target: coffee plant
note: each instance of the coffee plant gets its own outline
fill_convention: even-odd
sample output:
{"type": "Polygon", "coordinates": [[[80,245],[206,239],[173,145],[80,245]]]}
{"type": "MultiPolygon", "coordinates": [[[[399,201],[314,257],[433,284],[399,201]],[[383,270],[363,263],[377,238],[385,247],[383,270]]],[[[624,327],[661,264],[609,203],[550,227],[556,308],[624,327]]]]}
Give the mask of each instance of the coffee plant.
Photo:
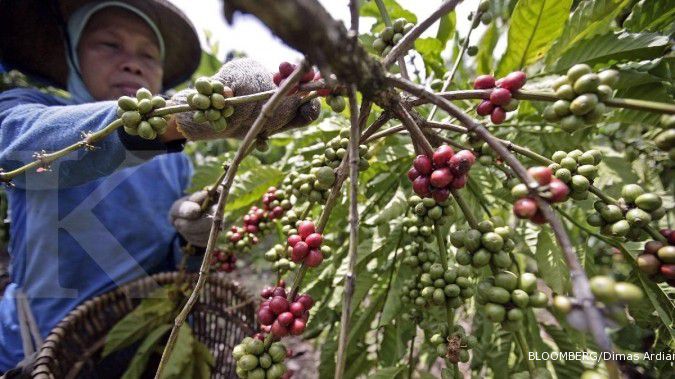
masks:
{"type": "Polygon", "coordinates": [[[237,149],[205,160],[204,143],[187,152],[200,158],[193,190],[208,188],[218,205],[196,288],[180,290],[186,300],[181,303],[157,373],[175,364],[172,353],[189,327],[188,316],[210,270],[226,272],[264,256],[277,279],[260,293],[257,333],[241,341],[231,353],[240,378],[290,378],[284,339],[299,334],[319,348],[318,377],[420,378],[441,377],[549,378],[666,377],[673,371],[675,271],[673,219],[674,107],[672,81],[673,1],[575,1],[501,0],[474,2],[444,1],[424,20],[392,0],[350,1],[351,25],[336,22],[315,0],[226,0],[223,11],[229,21],[235,12],[252,13],[288,44],[306,55],[300,64],[282,63],[273,78],[278,90],[243,97],[208,79],[197,79],[187,104],[168,107],[147,91],[119,100],[120,120],[61,151],[38,154],[30,165],[0,174],[5,183],[27,169],[41,169],[76,148],[87,148],[120,126],[147,139],[163,132],[169,114],[194,111],[194,121],[209,124],[216,131],[224,129],[236,103],[266,100],[263,110],[237,149]],[[310,127],[270,136],[263,129],[264,121],[289,92],[326,101],[320,120],[310,127]],[[471,29],[457,30],[455,7],[470,7],[471,29]],[[359,25],[361,21],[374,21],[366,32],[359,25]],[[433,25],[437,33],[421,35],[433,25]]]}

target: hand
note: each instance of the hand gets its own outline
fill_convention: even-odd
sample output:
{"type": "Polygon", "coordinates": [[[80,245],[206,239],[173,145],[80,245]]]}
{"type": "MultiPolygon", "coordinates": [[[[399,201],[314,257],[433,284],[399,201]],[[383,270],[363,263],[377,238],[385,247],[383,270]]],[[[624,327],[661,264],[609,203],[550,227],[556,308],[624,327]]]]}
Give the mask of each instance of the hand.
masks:
{"type": "Polygon", "coordinates": [[[214,201],[207,211],[201,211],[201,205],[206,198],[208,191],[202,190],[188,196],[185,196],[175,201],[171,207],[169,216],[170,222],[183,237],[192,245],[198,247],[206,247],[208,240],[217,204],[214,201]]]}
{"type": "MultiPolygon", "coordinates": [[[[217,132],[212,129],[209,123],[195,123],[192,118],[193,112],[182,113],[176,116],[178,130],[189,140],[203,140],[223,138],[243,138],[246,134],[260,113],[262,107],[266,100],[233,106],[235,111],[227,120],[228,126],[223,131],[217,132]]],[[[235,96],[239,96],[268,91],[277,88],[273,82],[272,75],[259,63],[250,59],[237,59],[222,66],[218,73],[210,79],[219,81],[233,90],[235,96]]],[[[300,94],[286,96],[278,107],[263,129],[262,135],[268,135],[295,127],[307,125],[318,118],[320,111],[320,103],[316,98],[303,104],[300,94]]],[[[185,104],[187,95],[194,90],[185,90],[178,93],[169,101],[169,105],[185,104]]]]}

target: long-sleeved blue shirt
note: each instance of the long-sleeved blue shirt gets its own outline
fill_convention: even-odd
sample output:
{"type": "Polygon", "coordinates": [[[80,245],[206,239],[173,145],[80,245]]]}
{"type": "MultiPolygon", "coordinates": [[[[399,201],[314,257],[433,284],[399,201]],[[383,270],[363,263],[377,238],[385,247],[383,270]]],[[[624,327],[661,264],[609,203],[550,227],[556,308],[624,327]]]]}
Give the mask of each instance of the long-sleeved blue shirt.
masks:
{"type": "MultiPolygon", "coordinates": [[[[192,172],[190,161],[179,149],[156,142],[148,144],[117,130],[97,144],[94,150],[79,150],[53,163],[49,171],[39,172],[33,170],[14,179],[15,187],[7,190],[10,208],[10,268],[11,282],[0,302],[0,372],[10,369],[24,357],[20,334],[15,297],[19,288],[25,294],[43,338],[70,311],[85,300],[108,291],[125,282],[174,267],[177,250],[177,233],[168,220],[168,212],[173,202],[181,196],[188,185],[192,172]]],[[[0,94],[0,168],[8,171],[34,160],[33,154],[42,151],[53,152],[80,140],[83,133],[100,130],[116,118],[114,101],[74,105],[63,99],[30,89],[15,89],[0,94]]]]}

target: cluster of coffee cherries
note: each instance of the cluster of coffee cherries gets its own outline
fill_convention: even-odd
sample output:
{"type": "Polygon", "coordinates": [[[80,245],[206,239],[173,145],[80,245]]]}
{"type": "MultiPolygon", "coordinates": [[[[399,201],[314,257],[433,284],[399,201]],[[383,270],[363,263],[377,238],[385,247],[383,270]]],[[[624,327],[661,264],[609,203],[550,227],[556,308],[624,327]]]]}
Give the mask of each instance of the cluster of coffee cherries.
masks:
{"type": "Polygon", "coordinates": [[[213,80],[206,77],[200,77],[195,82],[195,91],[187,95],[187,102],[191,108],[196,110],[193,115],[193,121],[196,123],[204,123],[208,122],[214,131],[224,131],[227,127],[227,118],[231,116],[234,112],[234,107],[227,104],[226,99],[234,96],[233,90],[217,80],[213,80]]]}
{"type": "MultiPolygon", "coordinates": [[[[311,162],[312,166],[316,167],[327,166],[335,170],[341,163],[344,157],[348,156],[349,137],[350,129],[342,129],[339,134],[324,145],[320,145],[319,149],[323,150],[323,153],[314,155],[311,162]]],[[[359,164],[358,162],[359,171],[366,171],[370,166],[368,160],[371,156],[368,146],[363,144],[359,146],[359,164]]]]}
{"type": "Polygon", "coordinates": [[[250,253],[252,247],[259,243],[259,239],[257,235],[248,231],[246,227],[233,225],[225,234],[226,240],[224,250],[232,252],[250,253]]]}
{"type": "Polygon", "coordinates": [[[455,256],[457,261],[460,265],[470,265],[476,268],[483,267],[491,263],[496,267],[505,269],[510,267],[512,263],[512,259],[510,253],[515,247],[515,243],[512,238],[513,233],[510,227],[506,226],[495,226],[494,222],[485,220],[479,223],[476,229],[458,230],[450,234],[450,241],[453,246],[458,249],[455,256]]]}
{"type": "Polygon", "coordinates": [[[501,271],[492,278],[488,278],[478,284],[476,298],[479,303],[485,305],[485,313],[488,319],[494,322],[502,323],[502,327],[508,331],[514,331],[521,327],[524,316],[524,312],[529,308],[538,308],[545,307],[548,302],[548,298],[543,292],[536,290],[537,284],[537,280],[535,275],[530,273],[524,273],[519,276],[512,272],[508,271],[501,271]]]}
{"type": "Polygon", "coordinates": [[[125,132],[130,135],[139,136],[145,139],[152,140],[166,131],[167,127],[167,118],[156,116],[149,117],[151,112],[156,109],[166,107],[166,101],[161,96],[153,96],[151,92],[144,88],[139,88],[136,93],[136,97],[127,96],[123,96],[118,99],[117,116],[121,118],[125,132]]]}
{"type": "Polygon", "coordinates": [[[452,199],[449,197],[442,201],[437,201],[433,198],[422,198],[413,194],[408,200],[408,204],[417,219],[417,225],[431,226],[434,225],[443,225],[447,223],[448,216],[453,212],[452,203],[452,199]]]}
{"type": "Polygon", "coordinates": [[[451,189],[458,189],[463,188],[468,180],[468,173],[471,167],[475,162],[475,156],[470,150],[461,150],[455,153],[451,146],[445,145],[441,145],[436,150],[431,157],[424,155],[419,155],[414,159],[412,168],[408,171],[407,175],[412,184],[414,192],[421,197],[426,198],[432,197],[439,202],[443,202],[448,199],[451,189]]]}
{"type": "Polygon", "coordinates": [[[399,18],[394,21],[391,26],[385,27],[376,37],[372,45],[374,50],[383,57],[387,55],[393,48],[403,37],[406,34],[414,27],[414,24],[409,22],[403,18],[399,18]]]}
{"type": "Polygon", "coordinates": [[[474,82],[474,89],[493,89],[490,93],[488,98],[484,100],[477,106],[476,111],[478,115],[483,116],[489,115],[493,124],[501,124],[506,118],[506,113],[517,109],[518,105],[518,100],[512,98],[512,92],[519,90],[526,83],[526,74],[521,71],[515,71],[498,80],[491,75],[482,75],[477,77],[474,82]]]}
{"type": "MultiPolygon", "coordinates": [[[[276,86],[281,86],[286,79],[290,76],[297,67],[297,65],[289,62],[284,61],[280,64],[278,68],[278,72],[273,74],[273,81],[276,86]]],[[[315,72],[312,68],[308,68],[308,70],[304,72],[299,81],[299,84],[305,84],[310,82],[314,80],[315,76],[315,72]]],[[[290,94],[296,93],[298,90],[298,84],[290,92],[290,94]]]]}
{"type": "Polygon", "coordinates": [[[321,167],[311,167],[308,173],[304,173],[291,172],[284,181],[284,186],[288,185],[288,192],[295,196],[299,200],[305,200],[324,205],[329,196],[330,189],[336,178],[334,170],[326,166],[321,167]]]}
{"type": "Polygon", "coordinates": [[[284,362],[288,354],[287,350],[281,342],[273,342],[267,348],[261,338],[245,337],[240,344],[236,345],[232,351],[232,355],[236,363],[236,373],[239,378],[246,379],[289,379],[291,375],[284,362]]]}
{"type": "Polygon", "coordinates": [[[603,102],[612,98],[613,94],[613,88],[619,80],[619,73],[615,70],[606,70],[597,74],[592,72],[591,66],[584,64],[578,64],[571,67],[566,74],[554,82],[553,86],[556,96],[560,99],[545,108],[543,116],[547,121],[555,122],[559,121],[562,129],[567,132],[571,133],[582,128],[586,124],[594,124],[600,121],[608,109],[603,102]]]}
{"type": "MultiPolygon", "coordinates": [[[[593,277],[589,280],[591,291],[596,299],[596,307],[599,308],[605,317],[619,324],[624,325],[628,323],[628,319],[624,307],[627,304],[637,304],[643,299],[644,295],[641,289],[637,286],[631,283],[625,282],[617,282],[613,277],[602,275],[593,277]]],[[[553,300],[553,306],[557,311],[566,316],[567,321],[574,327],[579,330],[584,331],[588,331],[588,325],[583,315],[581,305],[576,299],[561,295],[556,295],[553,300]]]]}
{"type": "Polygon", "coordinates": [[[423,272],[418,279],[416,288],[420,293],[409,292],[410,298],[417,306],[430,305],[436,305],[451,308],[459,308],[464,302],[464,301],[474,295],[474,290],[470,278],[472,272],[470,267],[466,266],[450,266],[446,271],[440,263],[434,263],[430,267],[428,272],[423,272]]]}
{"type": "Polygon", "coordinates": [[[233,271],[236,267],[236,263],[237,259],[234,253],[230,251],[219,249],[215,249],[212,254],[211,262],[210,265],[211,269],[217,272],[224,272],[229,273],[233,271]]]}
{"type": "Polygon", "coordinates": [[[426,273],[430,270],[431,266],[436,260],[436,256],[432,250],[427,248],[423,242],[412,241],[403,248],[406,256],[403,260],[404,263],[414,268],[419,268],[426,273]]]}
{"type": "Polygon", "coordinates": [[[552,155],[552,159],[555,163],[548,166],[554,171],[554,176],[568,185],[570,189],[569,197],[575,200],[583,200],[588,198],[588,190],[593,183],[593,181],[597,175],[598,169],[597,165],[602,161],[602,153],[598,150],[591,150],[584,152],[578,149],[569,152],[557,151],[552,155]]]}
{"type": "Polygon", "coordinates": [[[657,148],[661,150],[669,153],[669,157],[671,161],[675,161],[675,115],[663,115],[660,119],[660,124],[665,130],[659,134],[655,137],[654,142],[657,148]]]}
{"type": "Polygon", "coordinates": [[[646,274],[650,276],[653,280],[658,282],[667,281],[670,286],[675,286],[675,230],[669,229],[662,229],[661,234],[667,239],[667,243],[656,241],[650,241],[646,243],[642,254],[637,257],[637,264],[639,269],[646,274]]]}
{"type": "Polygon", "coordinates": [[[281,338],[289,335],[299,335],[304,332],[309,316],[309,312],[315,301],[307,294],[296,295],[292,302],[287,299],[286,289],[280,286],[278,287],[267,287],[261,291],[261,297],[266,300],[260,304],[257,315],[259,323],[263,326],[263,331],[270,332],[275,338],[281,338]]]}
{"type": "Polygon", "coordinates": [[[262,197],[263,209],[267,213],[270,220],[280,219],[284,214],[284,213],[292,208],[292,205],[286,193],[283,189],[278,189],[272,185],[262,197]]]}
{"type": "Polygon", "coordinates": [[[614,237],[625,237],[631,240],[641,240],[645,235],[643,227],[648,225],[652,221],[661,219],[666,213],[665,209],[662,205],[662,201],[660,197],[653,193],[645,192],[641,186],[634,184],[628,184],[623,187],[621,193],[622,197],[618,200],[618,204],[607,204],[602,201],[595,201],[594,206],[595,212],[588,215],[587,222],[593,226],[599,227],[602,234],[614,237]]]}
{"type": "Polygon", "coordinates": [[[292,248],[291,255],[291,260],[296,263],[302,263],[309,267],[316,267],[320,265],[324,258],[321,248],[323,240],[322,234],[316,232],[315,226],[312,221],[300,221],[297,227],[297,234],[291,234],[287,240],[289,247],[292,248]]]}
{"type": "MultiPolygon", "coordinates": [[[[561,180],[553,176],[553,171],[551,167],[538,166],[529,168],[528,172],[535,180],[539,185],[544,186],[544,190],[540,195],[551,203],[555,203],[564,202],[567,198],[570,191],[568,186],[561,180]]],[[[546,221],[534,198],[529,196],[529,191],[526,184],[521,183],[514,186],[511,190],[512,196],[517,199],[514,204],[513,211],[518,218],[527,219],[536,224],[544,224],[546,221]]]]}
{"type": "Polygon", "coordinates": [[[469,350],[475,347],[479,343],[476,337],[472,335],[468,335],[462,326],[458,325],[453,326],[449,334],[447,325],[442,325],[445,327],[440,327],[441,330],[431,336],[429,340],[430,343],[435,346],[435,351],[438,356],[448,358],[453,363],[464,362],[468,362],[469,358],[469,350]]]}
{"type": "Polygon", "coordinates": [[[296,264],[290,260],[290,255],[287,251],[288,249],[282,244],[275,244],[270,250],[266,252],[264,256],[266,260],[273,263],[273,269],[279,273],[283,273],[290,270],[294,270],[296,268],[296,264]]]}

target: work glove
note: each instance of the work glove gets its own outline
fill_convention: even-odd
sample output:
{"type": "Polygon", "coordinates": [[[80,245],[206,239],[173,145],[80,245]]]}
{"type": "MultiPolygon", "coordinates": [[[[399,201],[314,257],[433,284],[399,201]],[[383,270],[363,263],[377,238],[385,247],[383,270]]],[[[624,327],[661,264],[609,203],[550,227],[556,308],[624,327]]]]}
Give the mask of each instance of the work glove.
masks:
{"type": "MultiPolygon", "coordinates": [[[[188,140],[205,140],[225,138],[243,138],[246,134],[258,116],[266,100],[234,105],[234,113],[227,118],[227,127],[220,131],[215,131],[209,122],[198,123],[193,120],[193,112],[180,113],[176,117],[178,129],[188,140]]],[[[251,59],[238,59],[229,62],[222,66],[218,73],[209,79],[219,81],[226,87],[230,88],[235,96],[247,95],[276,89],[272,76],[261,64],[251,59]]],[[[316,99],[302,103],[302,94],[298,93],[285,97],[264,126],[261,135],[267,136],[296,127],[305,126],[318,118],[320,111],[320,101],[316,99]]],[[[195,92],[194,88],[181,91],[172,97],[168,105],[186,104],[188,95],[195,92]]]]}
{"type": "Polygon", "coordinates": [[[208,195],[206,189],[181,198],[175,201],[172,206],[169,213],[169,221],[184,238],[190,244],[197,247],[206,247],[217,205],[217,199],[212,199],[211,206],[204,212],[201,211],[201,205],[208,195]]]}

